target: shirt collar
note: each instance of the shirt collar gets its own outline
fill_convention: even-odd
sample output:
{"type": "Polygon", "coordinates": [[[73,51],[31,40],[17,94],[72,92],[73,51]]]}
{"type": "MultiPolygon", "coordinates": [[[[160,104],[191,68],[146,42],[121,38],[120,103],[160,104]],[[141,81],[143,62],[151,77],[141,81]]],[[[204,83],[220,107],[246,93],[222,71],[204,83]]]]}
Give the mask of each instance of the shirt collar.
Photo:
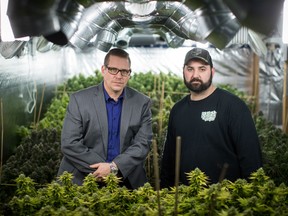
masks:
{"type": "MultiPolygon", "coordinates": [[[[103,90],[104,94],[105,101],[108,101],[110,99],[115,100],[111,98],[107,92],[104,86],[104,83],[102,83],[103,90]]],[[[124,94],[125,88],[124,89],[118,99],[120,99],[124,98],[124,94]]]]}

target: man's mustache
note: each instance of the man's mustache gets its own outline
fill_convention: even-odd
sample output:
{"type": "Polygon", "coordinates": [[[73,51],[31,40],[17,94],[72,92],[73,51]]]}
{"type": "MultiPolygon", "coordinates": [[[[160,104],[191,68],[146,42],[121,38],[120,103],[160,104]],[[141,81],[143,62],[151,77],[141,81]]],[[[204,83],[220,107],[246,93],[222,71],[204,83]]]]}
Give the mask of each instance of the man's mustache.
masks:
{"type": "Polygon", "coordinates": [[[190,80],[190,84],[191,83],[195,81],[203,83],[201,82],[203,81],[197,78],[192,78],[194,79],[190,80]]]}

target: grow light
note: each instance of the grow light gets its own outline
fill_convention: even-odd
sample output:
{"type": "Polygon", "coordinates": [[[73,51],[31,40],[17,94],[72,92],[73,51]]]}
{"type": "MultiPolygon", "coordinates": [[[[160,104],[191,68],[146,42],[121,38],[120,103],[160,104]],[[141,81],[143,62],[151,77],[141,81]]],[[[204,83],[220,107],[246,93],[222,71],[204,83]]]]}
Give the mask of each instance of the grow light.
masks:
{"type": "MultiPolygon", "coordinates": [[[[0,3],[0,10],[1,8],[0,15],[0,23],[1,41],[5,42],[14,41],[15,41],[15,38],[11,27],[9,19],[6,13],[7,13],[8,1],[10,0],[1,0],[0,3]]],[[[22,38],[17,38],[16,40],[27,41],[29,40],[29,37],[20,37],[22,38]]]]}

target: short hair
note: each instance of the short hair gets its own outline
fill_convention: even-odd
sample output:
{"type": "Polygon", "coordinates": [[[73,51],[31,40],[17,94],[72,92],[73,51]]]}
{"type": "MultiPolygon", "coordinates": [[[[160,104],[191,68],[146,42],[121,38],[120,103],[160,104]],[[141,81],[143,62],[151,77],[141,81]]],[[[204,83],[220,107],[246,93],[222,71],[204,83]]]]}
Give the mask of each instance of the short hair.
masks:
{"type": "Polygon", "coordinates": [[[129,65],[130,66],[131,66],[131,62],[130,57],[128,53],[122,49],[118,48],[114,48],[110,50],[106,55],[104,59],[104,65],[106,65],[107,66],[109,62],[110,57],[111,55],[119,57],[128,59],[129,65]]]}

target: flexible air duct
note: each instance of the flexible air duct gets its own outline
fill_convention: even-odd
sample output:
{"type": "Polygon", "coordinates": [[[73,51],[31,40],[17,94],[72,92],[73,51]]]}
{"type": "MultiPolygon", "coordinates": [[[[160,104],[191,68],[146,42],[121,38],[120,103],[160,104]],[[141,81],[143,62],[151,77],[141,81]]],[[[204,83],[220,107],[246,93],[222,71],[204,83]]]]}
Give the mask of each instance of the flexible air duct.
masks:
{"type": "Polygon", "coordinates": [[[116,47],[124,49],[127,48],[129,45],[129,43],[133,34],[133,30],[130,28],[126,28],[122,30],[119,33],[117,38],[115,42],[115,46],[118,46],[116,47]]]}
{"type": "MultiPolygon", "coordinates": [[[[150,30],[151,33],[158,33],[167,43],[171,47],[176,48],[180,46],[184,43],[185,39],[189,39],[197,41],[209,41],[219,48],[224,48],[237,32],[240,28],[240,24],[230,10],[218,0],[192,6],[197,7],[193,12],[187,5],[180,2],[165,1],[123,2],[111,2],[95,3],[85,10],[78,29],[70,39],[70,43],[74,46],[83,50],[87,46],[91,45],[91,40],[97,37],[95,45],[96,47],[98,42],[105,40],[106,45],[114,44],[121,47],[127,47],[131,36],[131,29],[136,29],[145,31],[150,30]],[[128,29],[126,37],[121,33],[118,39],[118,33],[124,29],[128,29]],[[119,42],[125,43],[125,45],[120,46],[119,42]],[[106,39],[100,39],[104,36],[106,39]],[[109,24],[113,21],[113,25],[109,24]],[[100,34],[102,31],[106,32],[100,34]]],[[[103,44],[99,46],[103,48],[103,44]]]]}
{"type": "Polygon", "coordinates": [[[17,41],[5,42],[0,42],[0,52],[2,56],[6,59],[9,59],[22,52],[22,50],[26,44],[28,42],[24,41],[19,41],[15,40],[17,41]]]}
{"type": "MultiPolygon", "coordinates": [[[[123,5],[121,3],[111,2],[106,2],[104,3],[96,3],[91,6],[84,12],[77,31],[75,33],[70,39],[70,43],[74,46],[81,49],[85,49],[87,45],[91,44],[90,41],[97,35],[97,42],[102,41],[101,36],[105,36],[108,32],[107,31],[111,30],[113,36],[123,28],[116,19],[124,19],[126,15],[124,11],[123,5]],[[103,31],[106,32],[99,36],[98,34],[103,31]],[[110,22],[110,27],[109,25],[110,22]]],[[[105,44],[109,43],[114,44],[114,40],[109,42],[105,39],[102,40],[106,40],[105,44]]],[[[113,37],[109,37],[109,39],[116,39],[113,37]]]]}
{"type": "Polygon", "coordinates": [[[233,38],[239,30],[241,25],[245,25],[254,30],[265,33],[272,29],[275,24],[283,4],[283,0],[269,1],[271,0],[223,0],[210,0],[202,1],[198,0],[194,1],[186,0],[171,1],[132,0],[120,1],[82,0],[27,0],[23,1],[17,0],[10,0],[8,7],[8,15],[12,25],[12,29],[16,37],[41,35],[51,42],[57,45],[68,45],[81,50],[86,50],[92,48],[97,48],[107,52],[113,45],[124,48],[128,47],[134,33],[138,33],[137,40],[142,32],[143,36],[157,34],[166,42],[169,47],[176,48],[180,46],[188,39],[203,42],[209,42],[221,49],[225,47],[233,38]]]}
{"type": "Polygon", "coordinates": [[[76,31],[84,10],[86,8],[80,4],[73,0],[61,0],[57,9],[57,13],[60,23],[60,30],[52,34],[46,35],[43,36],[49,41],[55,43],[53,44],[62,45],[66,45],[70,39],[76,31]]]}
{"type": "Polygon", "coordinates": [[[223,4],[221,0],[213,0],[207,1],[201,5],[193,5],[193,7],[199,7],[194,9],[194,13],[193,17],[185,15],[182,19],[180,25],[182,26],[182,30],[187,36],[187,37],[196,41],[208,41],[217,47],[221,49],[225,47],[235,35],[241,27],[235,16],[231,12],[228,7],[223,4]]]}
{"type": "Polygon", "coordinates": [[[119,24],[117,21],[113,20],[114,21],[109,22],[105,29],[101,30],[97,36],[94,46],[99,49],[105,52],[109,51],[113,44],[116,39],[118,32],[120,28],[119,24]]]}

